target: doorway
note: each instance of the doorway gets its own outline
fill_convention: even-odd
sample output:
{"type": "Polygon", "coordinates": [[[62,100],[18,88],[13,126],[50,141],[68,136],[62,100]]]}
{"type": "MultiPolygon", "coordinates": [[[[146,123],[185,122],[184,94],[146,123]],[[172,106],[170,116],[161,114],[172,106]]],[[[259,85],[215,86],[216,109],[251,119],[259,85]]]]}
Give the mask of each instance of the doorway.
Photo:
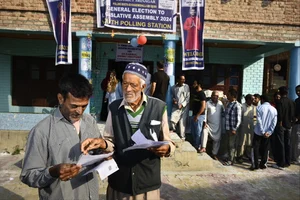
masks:
{"type": "Polygon", "coordinates": [[[182,73],[185,74],[186,80],[186,84],[187,84],[191,87],[193,83],[194,80],[197,80],[201,82],[204,90],[216,90],[223,91],[225,95],[231,87],[237,90],[239,95],[239,100],[241,97],[242,91],[243,71],[243,67],[240,65],[233,65],[211,64],[206,64],[204,70],[196,70],[182,71],[181,68],[181,62],[178,67],[176,67],[175,75],[177,76],[182,73]]]}

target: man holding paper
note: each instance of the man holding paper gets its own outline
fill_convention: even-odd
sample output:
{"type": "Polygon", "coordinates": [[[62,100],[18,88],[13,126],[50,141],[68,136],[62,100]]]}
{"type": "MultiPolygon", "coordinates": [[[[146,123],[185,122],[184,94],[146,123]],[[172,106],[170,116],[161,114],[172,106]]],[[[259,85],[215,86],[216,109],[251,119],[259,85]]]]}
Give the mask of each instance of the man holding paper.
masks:
{"type": "Polygon", "coordinates": [[[92,86],[86,78],[78,74],[70,74],[65,76],[60,80],[59,87],[60,90],[57,96],[59,104],[59,107],[50,115],[37,124],[30,132],[28,137],[21,175],[20,176],[21,181],[31,187],[39,188],[39,198],[53,200],[64,199],[73,200],[77,199],[94,200],[99,200],[99,193],[98,178],[96,173],[90,173],[84,176],[85,170],[80,171],[82,167],[76,164],[81,154],[80,143],[87,138],[94,137],[100,137],[100,133],[96,122],[92,116],[84,113],[87,105],[92,94],[92,86]]]}
{"type": "Polygon", "coordinates": [[[161,184],[160,165],[160,157],[169,156],[174,152],[175,148],[174,144],[170,141],[166,106],[165,102],[155,98],[149,97],[142,92],[146,86],[145,82],[147,73],[146,67],[138,63],[129,63],[126,67],[123,76],[122,88],[123,90],[123,98],[112,102],[109,107],[109,112],[104,131],[105,140],[98,138],[91,138],[84,141],[81,146],[83,153],[87,154],[90,149],[101,148],[108,152],[115,151],[114,158],[118,165],[119,170],[108,177],[107,198],[109,200],[124,199],[160,199],[160,189],[161,184]]]}

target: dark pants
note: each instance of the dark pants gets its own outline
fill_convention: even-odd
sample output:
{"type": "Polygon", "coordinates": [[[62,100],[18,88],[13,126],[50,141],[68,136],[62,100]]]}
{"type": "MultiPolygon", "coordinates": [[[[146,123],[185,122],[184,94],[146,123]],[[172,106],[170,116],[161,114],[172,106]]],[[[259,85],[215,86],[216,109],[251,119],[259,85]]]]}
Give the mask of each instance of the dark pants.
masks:
{"type": "Polygon", "coordinates": [[[276,134],[274,133],[269,137],[270,143],[270,152],[269,157],[273,158],[273,159],[276,163],[277,158],[276,157],[276,142],[275,144],[276,140],[276,134]]]}
{"type": "Polygon", "coordinates": [[[277,126],[276,129],[275,133],[276,137],[275,136],[276,140],[275,146],[276,150],[276,161],[278,166],[283,167],[290,166],[291,162],[291,129],[288,129],[281,126],[277,126]]]}
{"type": "Polygon", "coordinates": [[[264,166],[267,162],[268,158],[269,142],[269,138],[266,138],[263,136],[256,135],[254,132],[253,142],[252,145],[254,156],[252,156],[252,164],[254,168],[260,168],[264,166]],[[261,160],[259,166],[258,163],[259,153],[261,156],[261,160]]]}

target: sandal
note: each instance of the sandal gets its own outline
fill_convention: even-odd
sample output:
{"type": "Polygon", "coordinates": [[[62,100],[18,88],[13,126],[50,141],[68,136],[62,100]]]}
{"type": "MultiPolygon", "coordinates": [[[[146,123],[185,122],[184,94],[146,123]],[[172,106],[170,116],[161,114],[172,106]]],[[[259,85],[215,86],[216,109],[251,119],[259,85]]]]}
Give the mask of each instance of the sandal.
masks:
{"type": "Polygon", "coordinates": [[[224,161],[222,164],[225,166],[230,166],[231,165],[228,161],[224,161]]]}

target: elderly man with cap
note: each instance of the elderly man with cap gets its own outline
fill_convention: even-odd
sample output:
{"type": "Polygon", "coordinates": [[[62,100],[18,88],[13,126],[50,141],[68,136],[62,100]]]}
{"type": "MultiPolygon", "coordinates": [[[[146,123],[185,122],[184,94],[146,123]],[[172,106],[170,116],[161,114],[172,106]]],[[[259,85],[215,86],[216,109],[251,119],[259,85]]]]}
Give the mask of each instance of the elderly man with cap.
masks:
{"type": "Polygon", "coordinates": [[[145,82],[147,73],[146,67],[138,63],[129,63],[126,67],[123,76],[122,86],[123,92],[123,98],[112,102],[109,107],[109,112],[104,131],[104,136],[105,140],[100,138],[90,138],[84,141],[81,146],[82,152],[86,154],[90,149],[100,148],[109,152],[115,150],[114,157],[120,170],[109,176],[108,180],[107,197],[108,200],[129,199],[160,199],[161,174],[160,173],[160,157],[166,157],[173,153],[175,146],[170,140],[168,122],[165,102],[155,98],[149,97],[142,92],[146,86],[145,82]],[[132,150],[123,152],[124,149],[133,145],[131,137],[139,129],[147,139],[154,140],[157,136],[158,140],[169,141],[168,143],[158,147],[154,147],[147,149],[132,150]],[[156,137],[151,136],[154,133],[156,137]]]}

